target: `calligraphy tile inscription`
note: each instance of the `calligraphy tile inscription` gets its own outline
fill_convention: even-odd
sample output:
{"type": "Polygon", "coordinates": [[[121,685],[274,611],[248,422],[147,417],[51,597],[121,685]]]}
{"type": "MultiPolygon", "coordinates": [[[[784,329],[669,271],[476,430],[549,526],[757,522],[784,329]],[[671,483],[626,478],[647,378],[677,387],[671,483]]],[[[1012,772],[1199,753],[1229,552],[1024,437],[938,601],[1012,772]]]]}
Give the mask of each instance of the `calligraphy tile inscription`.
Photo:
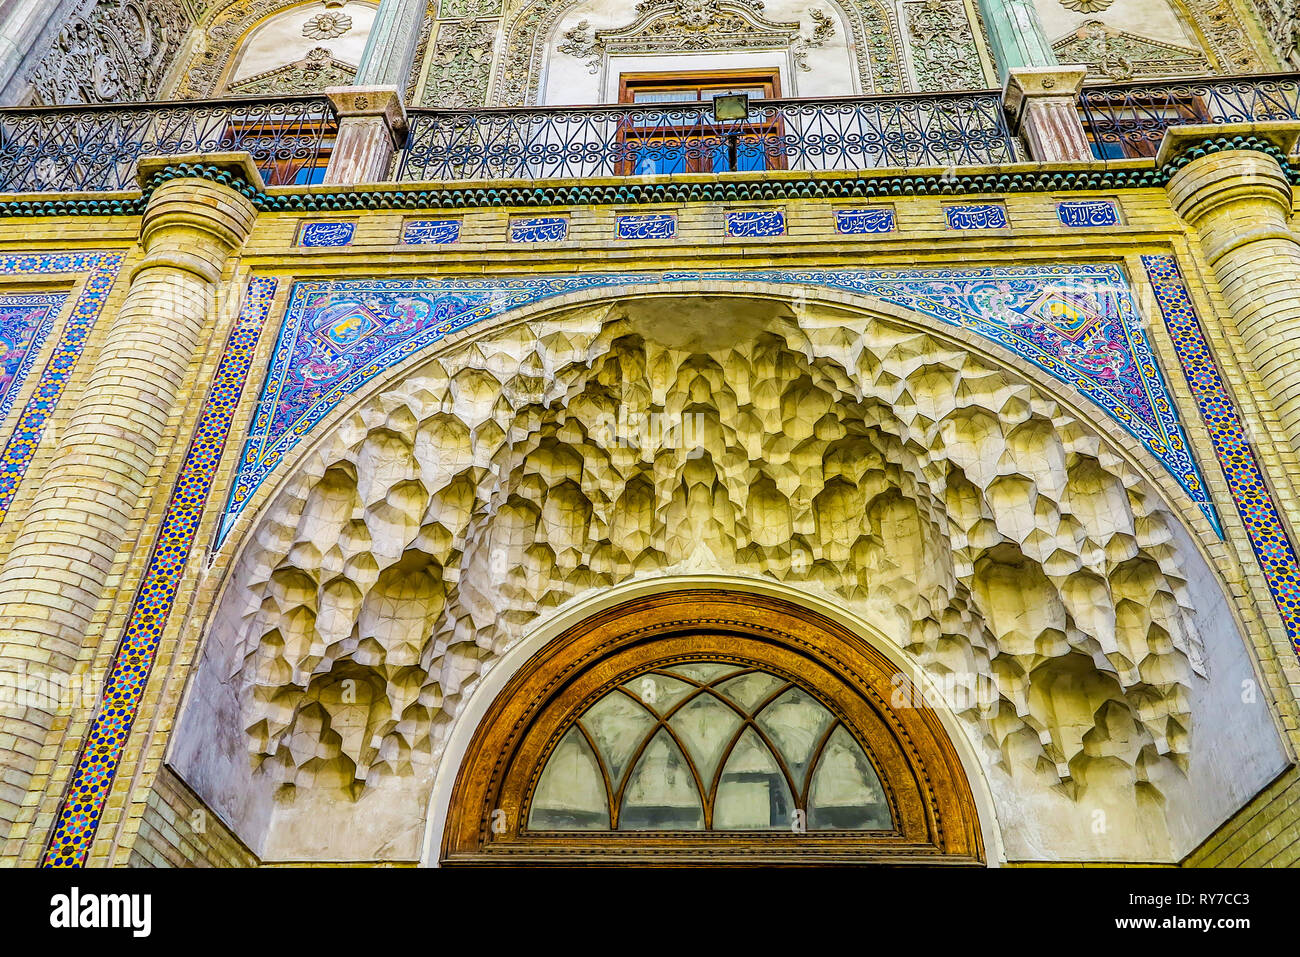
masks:
{"type": "Polygon", "coordinates": [[[511,242],[531,243],[542,242],[555,242],[564,240],[567,235],[568,219],[563,217],[518,218],[510,222],[509,238],[511,242]]]}
{"type": "Polygon", "coordinates": [[[456,243],[459,239],[462,221],[454,219],[428,220],[408,221],[403,228],[402,244],[415,245],[456,243]]]}
{"type": "Polygon", "coordinates": [[[873,208],[839,210],[835,211],[836,228],[838,233],[848,235],[892,232],[896,226],[894,209],[887,207],[871,207],[873,208]]]}
{"type": "Polygon", "coordinates": [[[616,235],[619,240],[662,240],[674,238],[676,231],[676,217],[671,214],[651,214],[649,215],[628,215],[618,216],[616,222],[616,235]]]}
{"type": "Polygon", "coordinates": [[[948,229],[987,229],[1008,228],[1008,223],[1005,208],[998,204],[978,204],[974,205],[954,205],[945,207],[948,229]]]}
{"type": "Polygon", "coordinates": [[[303,225],[299,234],[299,245],[303,247],[338,247],[350,245],[355,234],[356,222],[311,222],[303,225]]]}
{"type": "Polygon", "coordinates": [[[1057,205],[1058,220],[1067,227],[1099,227],[1120,225],[1118,209],[1115,203],[1109,200],[1076,200],[1062,202],[1057,205]]]}
{"type": "Polygon", "coordinates": [[[726,222],[726,233],[728,237],[739,238],[754,238],[785,235],[784,213],[780,210],[759,210],[757,211],[728,212],[726,222]]]}

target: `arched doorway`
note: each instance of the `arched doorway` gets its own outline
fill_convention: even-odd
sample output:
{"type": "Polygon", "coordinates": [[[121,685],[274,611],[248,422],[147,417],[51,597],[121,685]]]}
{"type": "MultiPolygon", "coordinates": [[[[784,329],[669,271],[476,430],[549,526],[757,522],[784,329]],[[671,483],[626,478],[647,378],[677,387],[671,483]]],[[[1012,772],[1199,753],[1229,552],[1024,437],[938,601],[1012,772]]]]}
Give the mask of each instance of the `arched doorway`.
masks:
{"type": "Polygon", "coordinates": [[[672,864],[695,863],[790,864],[806,863],[977,864],[984,859],[974,801],[958,759],[935,714],[926,707],[893,708],[900,679],[886,657],[828,618],[776,597],[695,589],[655,595],[620,604],[590,618],[551,641],[496,695],[470,744],[454,788],[442,849],[443,865],[531,863],[672,864]]]}

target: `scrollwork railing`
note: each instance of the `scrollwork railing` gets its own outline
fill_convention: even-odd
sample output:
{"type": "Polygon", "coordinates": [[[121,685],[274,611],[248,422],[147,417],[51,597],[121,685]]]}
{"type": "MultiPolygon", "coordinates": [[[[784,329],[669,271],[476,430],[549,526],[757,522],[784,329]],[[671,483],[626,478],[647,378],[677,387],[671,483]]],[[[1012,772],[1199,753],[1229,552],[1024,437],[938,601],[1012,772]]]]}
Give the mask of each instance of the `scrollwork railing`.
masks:
{"type": "Polygon", "coordinates": [[[137,160],[142,156],[234,151],[249,152],[269,186],[317,181],[326,164],[336,131],[336,120],[327,100],[319,95],[268,99],[256,98],[158,103],[0,110],[0,192],[60,192],[103,191],[133,188],[137,160]]]}
{"type": "Polygon", "coordinates": [[[397,166],[398,181],[574,178],[669,173],[749,170],[842,171],[896,167],[950,167],[1015,162],[1017,156],[997,92],[953,94],[751,101],[746,117],[720,120],[709,103],[618,104],[602,106],[410,111],[410,134],[397,166]]]}
{"type": "Polygon", "coordinates": [[[1184,81],[1141,82],[1084,87],[1079,100],[1080,115],[1096,156],[1100,158],[1155,156],[1166,129],[1172,126],[1192,124],[1218,124],[1300,119],[1300,74],[1276,74],[1255,76],[1217,77],[1184,81]]]}

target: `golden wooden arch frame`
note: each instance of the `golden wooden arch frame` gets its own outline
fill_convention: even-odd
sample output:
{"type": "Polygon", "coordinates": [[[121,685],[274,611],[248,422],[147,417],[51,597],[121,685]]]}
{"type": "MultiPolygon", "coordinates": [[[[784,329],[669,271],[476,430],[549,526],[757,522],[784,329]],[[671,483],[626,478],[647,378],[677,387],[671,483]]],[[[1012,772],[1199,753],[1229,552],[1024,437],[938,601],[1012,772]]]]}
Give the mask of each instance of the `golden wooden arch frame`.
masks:
{"type": "MultiPolygon", "coordinates": [[[[974,799],[956,752],[937,715],[927,707],[891,708],[901,677],[885,656],[854,634],[824,616],[781,598],[702,588],[633,599],[600,612],[553,639],[510,679],[489,707],[471,741],[454,786],[441,855],[443,865],[580,864],[981,864],[985,858],[974,799]],[[629,831],[531,832],[526,825],[528,806],[545,762],[575,719],[612,687],[660,666],[704,658],[760,668],[791,680],[822,701],[867,746],[887,794],[894,820],[894,830],[809,832],[629,831]]],[[[904,686],[904,699],[916,698],[904,686]]]]}

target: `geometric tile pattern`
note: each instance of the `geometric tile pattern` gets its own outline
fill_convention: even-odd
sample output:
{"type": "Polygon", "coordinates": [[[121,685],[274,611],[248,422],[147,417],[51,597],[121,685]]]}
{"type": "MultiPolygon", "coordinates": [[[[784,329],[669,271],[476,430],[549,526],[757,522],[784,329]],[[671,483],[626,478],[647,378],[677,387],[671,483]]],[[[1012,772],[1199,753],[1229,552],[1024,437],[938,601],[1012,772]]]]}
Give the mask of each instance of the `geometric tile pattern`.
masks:
{"type": "Polygon", "coordinates": [[[1149,255],[1142,258],[1166,324],[1227,481],[1230,492],[1295,651],[1300,655],[1300,562],[1248,440],[1238,410],[1223,381],[1203,334],[1185,285],[1172,255],[1149,255]]]}
{"type": "Polygon", "coordinates": [[[1114,264],[1069,264],[963,270],[770,270],[463,279],[302,280],[293,287],[217,539],[220,545],[257,489],[284,458],[332,409],[387,369],[462,328],[520,307],[572,292],[605,287],[631,287],[690,280],[761,282],[843,290],[889,302],[971,331],[1017,355],[1079,391],[1106,412],[1159,459],[1217,529],[1217,519],[1142,326],[1126,275],[1114,264]]]}
{"type": "MultiPolygon", "coordinates": [[[[0,453],[0,523],[4,519],[19,485],[37,449],[45,427],[65,389],[116,279],[124,256],[117,253],[79,253],[75,254],[13,255],[0,256],[0,275],[36,275],[89,273],[84,287],[68,318],[34,389],[0,453]]],[[[17,373],[6,387],[4,380],[6,366],[0,366],[0,419],[7,413],[40,346],[37,342],[29,347],[30,355],[20,362],[17,373]]],[[[49,322],[58,310],[52,306],[49,322]]],[[[66,297],[18,297],[60,299],[66,297]]]]}
{"type": "Polygon", "coordinates": [[[58,814],[42,866],[83,866],[139,706],[160,640],[170,614],[227,439],[274,294],[277,281],[269,278],[252,279],[239,317],[229,338],[165,512],[104,689],[102,700],[58,814]]]}

